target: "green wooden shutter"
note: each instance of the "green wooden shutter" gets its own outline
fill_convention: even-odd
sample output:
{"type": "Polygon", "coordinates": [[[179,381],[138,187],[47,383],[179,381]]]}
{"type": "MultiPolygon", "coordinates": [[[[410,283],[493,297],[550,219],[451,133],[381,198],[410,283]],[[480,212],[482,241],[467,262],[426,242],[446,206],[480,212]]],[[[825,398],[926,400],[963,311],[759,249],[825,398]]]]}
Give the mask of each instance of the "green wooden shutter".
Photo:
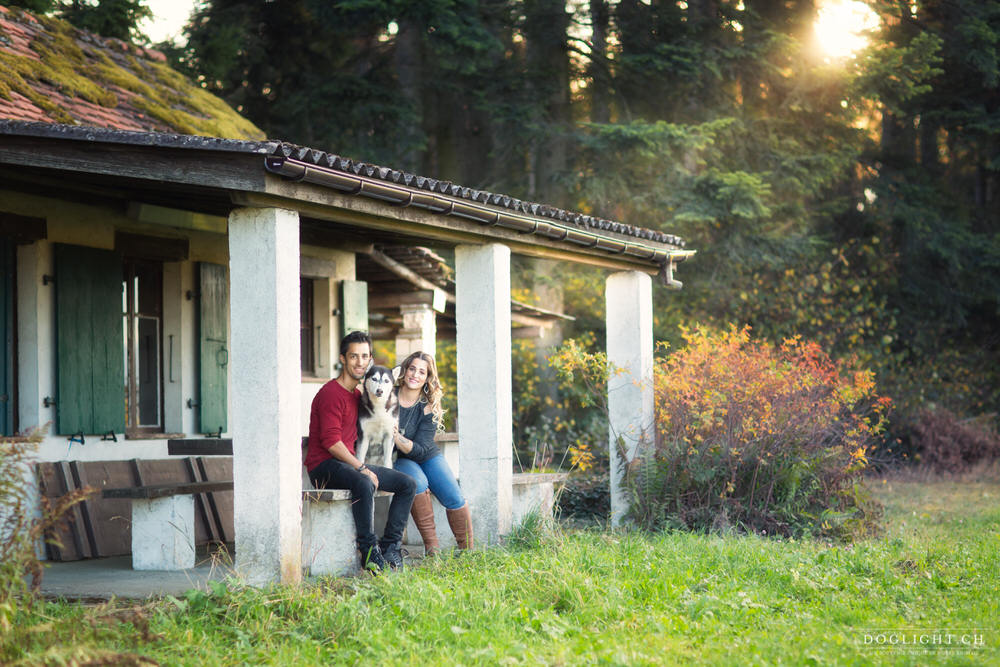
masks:
{"type": "Polygon", "coordinates": [[[57,368],[57,430],[58,434],[124,432],[126,416],[125,351],[123,322],[122,257],[112,251],[55,243],[57,368]]]}
{"type": "Polygon", "coordinates": [[[227,394],[229,291],[227,270],[225,266],[208,263],[199,263],[200,300],[199,317],[199,338],[200,342],[199,365],[199,415],[200,433],[217,433],[227,430],[227,394]]]}
{"type": "Polygon", "coordinates": [[[369,327],[368,318],[368,296],[367,283],[363,281],[343,280],[341,284],[342,336],[352,331],[362,331],[367,332],[369,327]]]}
{"type": "Polygon", "coordinates": [[[17,430],[14,415],[15,404],[14,351],[14,310],[15,306],[14,295],[16,264],[16,246],[10,239],[0,239],[0,273],[2,273],[2,283],[0,297],[0,332],[2,347],[0,351],[0,434],[11,435],[17,430]]]}

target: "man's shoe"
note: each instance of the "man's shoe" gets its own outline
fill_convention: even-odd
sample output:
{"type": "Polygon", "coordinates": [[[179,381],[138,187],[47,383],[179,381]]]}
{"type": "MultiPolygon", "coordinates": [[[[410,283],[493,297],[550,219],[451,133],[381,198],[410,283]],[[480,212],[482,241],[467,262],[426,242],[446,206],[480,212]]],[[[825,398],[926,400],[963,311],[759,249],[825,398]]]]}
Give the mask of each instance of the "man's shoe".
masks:
{"type": "Polygon", "coordinates": [[[367,570],[376,575],[390,566],[378,545],[377,544],[367,549],[362,548],[362,557],[363,569],[367,570]]]}
{"type": "Polygon", "coordinates": [[[403,550],[398,542],[386,545],[382,551],[384,558],[392,569],[402,569],[404,565],[403,562],[403,550]]]}

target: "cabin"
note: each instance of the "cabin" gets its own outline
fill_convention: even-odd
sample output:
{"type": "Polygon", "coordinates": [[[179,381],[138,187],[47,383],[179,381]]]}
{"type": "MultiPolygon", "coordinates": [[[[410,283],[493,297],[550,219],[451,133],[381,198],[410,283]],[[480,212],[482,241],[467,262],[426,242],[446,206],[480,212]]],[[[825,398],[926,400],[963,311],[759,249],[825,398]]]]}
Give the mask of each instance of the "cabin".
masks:
{"type": "MultiPolygon", "coordinates": [[[[6,436],[48,424],[38,455],[65,488],[86,483],[87,463],[129,470],[139,488],[158,486],[150,461],[187,461],[190,489],[167,502],[148,490],[130,501],[157,514],[161,532],[193,512],[219,517],[213,493],[230,493],[236,570],[251,583],[299,581],[312,555],[304,552],[304,494],[300,451],[312,398],[323,383],[338,374],[338,340],[349,330],[374,328],[395,339],[398,357],[416,349],[433,350],[440,322],[457,339],[457,466],[480,544],[495,543],[511,529],[515,516],[512,450],[511,340],[562,316],[510,301],[510,267],[512,254],[579,263],[607,272],[608,357],[628,373],[612,379],[609,398],[612,428],[634,452],[652,423],[652,290],[655,284],[678,288],[674,267],[694,254],[672,235],[425,177],[262,136],[256,128],[215,104],[149,54],[114,50],[132,49],[0,7],[0,54],[22,74],[0,99],[0,229],[2,360],[0,364],[0,428],[6,436]],[[83,64],[98,62],[110,81],[95,92],[64,74],[61,84],[44,75],[51,52],[36,47],[54,29],[83,64]],[[223,487],[212,473],[222,451],[230,468],[223,487]],[[168,130],[163,123],[178,119],[187,131],[168,130]],[[455,256],[452,270],[437,253],[445,250],[455,256]],[[196,466],[179,454],[205,453],[196,466]],[[22,60],[38,58],[34,71],[22,60]]],[[[624,513],[620,461],[612,456],[614,521],[624,513]]],[[[83,516],[81,531],[100,530],[83,516]]]]}

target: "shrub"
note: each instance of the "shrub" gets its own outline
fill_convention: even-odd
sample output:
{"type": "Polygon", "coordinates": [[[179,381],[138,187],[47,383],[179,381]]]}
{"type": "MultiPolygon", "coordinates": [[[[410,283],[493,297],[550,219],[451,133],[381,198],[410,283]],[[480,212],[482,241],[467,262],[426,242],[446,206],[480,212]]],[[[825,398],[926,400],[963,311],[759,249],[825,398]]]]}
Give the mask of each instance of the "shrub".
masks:
{"type": "Polygon", "coordinates": [[[603,469],[607,467],[607,444],[608,440],[606,411],[593,409],[595,398],[603,393],[605,376],[598,377],[595,373],[573,373],[566,370],[568,366],[593,356],[587,351],[595,347],[595,337],[590,333],[575,339],[568,340],[548,354],[548,363],[556,372],[557,399],[553,400],[539,385],[543,381],[533,340],[515,340],[513,354],[513,376],[514,397],[513,408],[515,459],[522,469],[562,469],[569,468],[583,472],[592,468],[603,469]]]}
{"type": "Polygon", "coordinates": [[[919,412],[906,429],[909,447],[920,464],[936,472],[961,473],[980,463],[1000,459],[1000,436],[986,423],[971,419],[960,420],[955,414],[944,408],[924,409],[919,412]]]}
{"type": "Polygon", "coordinates": [[[609,471],[603,470],[575,471],[569,476],[558,495],[558,507],[560,519],[587,524],[606,522],[610,515],[610,488],[609,471]]]}
{"type": "Polygon", "coordinates": [[[630,465],[627,482],[633,493],[632,519],[647,528],[732,529],[779,535],[819,534],[844,537],[874,532],[880,511],[859,484],[869,451],[883,426],[888,399],[876,397],[873,374],[833,361],[815,344],[792,338],[778,347],[750,339],[748,328],[726,332],[684,331],[686,347],[657,363],[655,376],[656,444],[630,465]]]}
{"type": "Polygon", "coordinates": [[[95,491],[89,487],[66,494],[53,504],[46,498],[41,498],[41,512],[37,516],[34,511],[31,466],[32,455],[43,435],[43,431],[35,431],[28,437],[0,439],[0,631],[9,631],[10,621],[15,611],[15,600],[37,589],[40,585],[43,570],[35,548],[40,540],[45,539],[58,545],[54,530],[70,508],[88,497],[95,491]],[[30,588],[23,578],[29,574],[33,576],[30,588]]]}

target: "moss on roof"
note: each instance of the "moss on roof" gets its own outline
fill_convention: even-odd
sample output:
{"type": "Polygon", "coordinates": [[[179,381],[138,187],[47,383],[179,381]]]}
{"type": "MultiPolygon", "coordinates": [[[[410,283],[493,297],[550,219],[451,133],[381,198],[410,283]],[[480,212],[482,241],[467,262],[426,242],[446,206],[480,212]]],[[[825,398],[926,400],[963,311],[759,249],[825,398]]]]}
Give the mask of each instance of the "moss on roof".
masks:
{"type": "Polygon", "coordinates": [[[144,49],[116,40],[107,40],[78,29],[61,20],[34,16],[16,8],[0,14],[0,98],[11,102],[13,93],[19,93],[44,112],[53,122],[94,124],[93,114],[85,118],[70,101],[83,100],[106,110],[107,126],[138,126],[145,130],[170,132],[237,139],[264,139],[264,133],[220,99],[212,95],[163,63],[154,61],[144,49]],[[13,47],[17,36],[4,29],[5,25],[29,36],[28,48],[37,58],[32,57],[13,47]]]}

